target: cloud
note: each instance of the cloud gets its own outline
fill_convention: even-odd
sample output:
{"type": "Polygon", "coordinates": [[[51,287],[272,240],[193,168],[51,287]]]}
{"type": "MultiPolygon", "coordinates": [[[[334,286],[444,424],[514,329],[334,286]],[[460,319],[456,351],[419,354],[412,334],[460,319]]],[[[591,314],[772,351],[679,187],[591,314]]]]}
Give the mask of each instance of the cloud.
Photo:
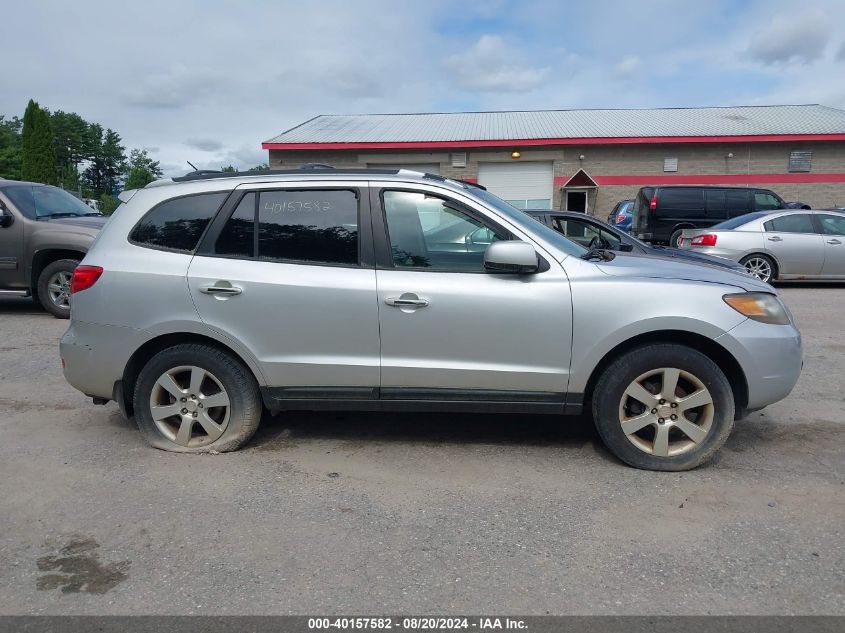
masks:
{"type": "Polygon", "coordinates": [[[843,41],[836,54],[836,59],[840,61],[845,61],[845,41],[843,41]]]}
{"type": "Polygon", "coordinates": [[[750,58],[767,64],[786,63],[794,62],[808,64],[818,59],[822,56],[833,31],[829,17],[816,9],[792,16],[775,16],[766,26],[754,33],[746,52],[750,58]]]}
{"type": "Polygon", "coordinates": [[[207,138],[193,138],[185,140],[185,145],[190,148],[206,152],[213,152],[221,150],[223,147],[223,143],[218,140],[207,138]]]}
{"type": "Polygon", "coordinates": [[[501,36],[488,34],[481,36],[473,47],[467,52],[450,56],[445,64],[453,73],[455,83],[463,90],[489,92],[528,92],[541,86],[549,72],[548,68],[515,63],[516,52],[508,48],[501,36]]]}
{"type": "Polygon", "coordinates": [[[627,56],[614,67],[612,74],[615,79],[626,80],[632,78],[637,75],[642,67],[642,63],[639,57],[635,56],[627,56]]]}
{"type": "Polygon", "coordinates": [[[130,83],[123,93],[123,101],[128,105],[141,108],[156,109],[180,109],[196,103],[211,93],[212,86],[217,90],[226,90],[222,74],[208,69],[176,65],[163,71],[150,74],[130,83]]]}

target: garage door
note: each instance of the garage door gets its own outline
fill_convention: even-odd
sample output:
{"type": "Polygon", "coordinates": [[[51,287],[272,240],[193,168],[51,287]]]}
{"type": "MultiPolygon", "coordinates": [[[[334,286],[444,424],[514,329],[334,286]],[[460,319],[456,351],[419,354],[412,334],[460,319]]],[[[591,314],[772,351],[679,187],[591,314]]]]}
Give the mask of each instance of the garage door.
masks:
{"type": "Polygon", "coordinates": [[[440,167],[438,163],[398,163],[394,164],[382,163],[368,163],[367,168],[388,169],[406,169],[421,172],[439,175],[440,171],[440,167]]]}
{"type": "Polygon", "coordinates": [[[479,163],[479,173],[478,182],[496,195],[502,198],[518,208],[551,208],[553,187],[553,173],[552,162],[511,162],[509,163],[479,163]]]}

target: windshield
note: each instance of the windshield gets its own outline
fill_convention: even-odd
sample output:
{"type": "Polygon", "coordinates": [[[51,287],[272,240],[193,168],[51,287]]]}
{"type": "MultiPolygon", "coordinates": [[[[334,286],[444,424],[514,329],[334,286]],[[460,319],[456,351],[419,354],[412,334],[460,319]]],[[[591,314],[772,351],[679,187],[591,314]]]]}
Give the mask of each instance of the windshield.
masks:
{"type": "Polygon", "coordinates": [[[556,246],[569,255],[580,256],[585,253],[587,249],[565,237],[555,230],[536,220],[488,191],[474,187],[469,187],[466,193],[478,199],[501,213],[510,220],[530,233],[534,233],[556,246]]]}
{"type": "Polygon", "coordinates": [[[717,224],[710,228],[714,229],[731,230],[763,217],[769,214],[769,212],[754,212],[736,217],[717,224]]]}
{"type": "Polygon", "coordinates": [[[20,211],[31,218],[39,218],[80,216],[99,215],[95,210],[65,191],[56,187],[43,185],[15,185],[4,188],[4,191],[20,211]]]}
{"type": "Polygon", "coordinates": [[[33,195],[37,217],[62,216],[84,216],[98,214],[95,210],[64,190],[50,186],[34,186],[33,195]]]}

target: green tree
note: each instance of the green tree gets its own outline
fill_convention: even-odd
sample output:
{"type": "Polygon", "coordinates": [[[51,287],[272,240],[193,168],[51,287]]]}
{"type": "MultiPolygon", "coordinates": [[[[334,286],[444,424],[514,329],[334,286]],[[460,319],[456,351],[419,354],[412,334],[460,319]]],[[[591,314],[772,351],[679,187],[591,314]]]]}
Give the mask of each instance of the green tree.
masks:
{"type": "Polygon", "coordinates": [[[220,172],[231,173],[235,173],[238,171],[237,170],[234,166],[230,164],[230,165],[223,167],[222,166],[220,172]]]}
{"type": "Polygon", "coordinates": [[[24,115],[22,136],[21,177],[24,180],[49,184],[57,183],[56,170],[56,159],[53,144],[53,136],[48,113],[37,105],[34,100],[30,100],[24,115]]]}
{"type": "Polygon", "coordinates": [[[17,117],[6,120],[4,116],[0,114],[0,178],[19,180],[21,177],[21,158],[22,140],[21,135],[22,121],[17,117]]]}
{"type": "Polygon", "coordinates": [[[51,125],[52,125],[57,167],[60,182],[64,188],[73,190],[78,188],[79,182],[79,164],[92,158],[89,136],[90,124],[79,115],[75,113],[68,113],[58,110],[50,115],[51,125]]]}
{"type": "Polygon", "coordinates": [[[269,170],[269,164],[267,163],[263,163],[256,166],[249,168],[248,172],[249,171],[262,171],[269,170]]]}
{"type": "Polygon", "coordinates": [[[105,193],[111,195],[120,183],[127,170],[127,162],[125,154],[125,149],[121,144],[121,139],[118,133],[111,129],[107,129],[103,134],[101,126],[95,124],[91,126],[93,134],[90,140],[93,149],[90,163],[83,175],[86,185],[85,192],[97,197],[105,193]]]}
{"type": "Polygon", "coordinates": [[[98,199],[99,207],[99,211],[105,215],[111,215],[120,203],[118,199],[109,193],[103,193],[98,199]]]}
{"type": "Polygon", "coordinates": [[[128,190],[140,188],[162,176],[162,171],[158,162],[149,157],[146,150],[133,149],[130,153],[128,164],[128,173],[124,185],[124,189],[128,190]]]}

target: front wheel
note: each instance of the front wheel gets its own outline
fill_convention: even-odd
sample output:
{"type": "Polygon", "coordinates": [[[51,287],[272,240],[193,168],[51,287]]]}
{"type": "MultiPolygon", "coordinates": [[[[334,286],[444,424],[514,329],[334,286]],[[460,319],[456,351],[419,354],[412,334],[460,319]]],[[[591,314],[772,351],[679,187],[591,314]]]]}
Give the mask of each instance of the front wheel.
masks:
{"type": "Polygon", "coordinates": [[[72,259],[62,259],[51,263],[44,268],[39,276],[37,286],[37,299],[46,311],[58,318],[67,319],[70,315],[70,286],[73,273],[79,262],[72,259]]]}
{"type": "Polygon", "coordinates": [[[739,263],[744,266],[747,272],[752,276],[760,280],[768,283],[775,278],[775,265],[772,259],[764,255],[758,254],[745,257],[739,263]]]}
{"type": "Polygon", "coordinates": [[[711,359],[695,349],[675,344],[648,344],[634,349],[620,356],[605,369],[595,386],[592,403],[594,419],[599,434],[610,451],[625,463],[638,468],[665,471],[691,470],[706,461],[724,444],[733,426],[735,408],[732,390],[726,376],[711,359]]]}
{"type": "Polygon", "coordinates": [[[164,350],[156,355],[143,367],[136,382],[133,400],[135,415],[140,430],[151,445],[160,449],[177,452],[223,452],[236,450],[250,439],[258,427],[263,409],[257,384],[250,370],[237,359],[217,348],[203,344],[182,344],[164,350]]]}

